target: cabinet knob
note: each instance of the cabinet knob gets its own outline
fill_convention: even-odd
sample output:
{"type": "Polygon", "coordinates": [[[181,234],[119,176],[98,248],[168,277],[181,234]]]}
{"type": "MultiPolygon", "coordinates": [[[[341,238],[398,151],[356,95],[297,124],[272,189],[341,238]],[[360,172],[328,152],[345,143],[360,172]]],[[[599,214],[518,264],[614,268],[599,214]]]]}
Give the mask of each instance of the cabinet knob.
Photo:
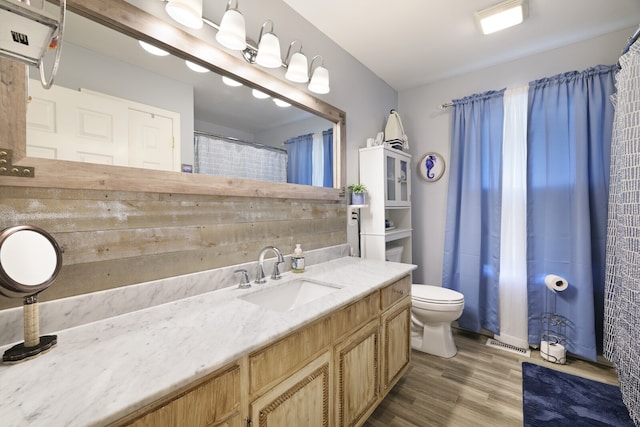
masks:
{"type": "Polygon", "coordinates": [[[401,296],[405,294],[405,290],[403,289],[394,289],[394,293],[395,292],[401,295],[401,296]]]}

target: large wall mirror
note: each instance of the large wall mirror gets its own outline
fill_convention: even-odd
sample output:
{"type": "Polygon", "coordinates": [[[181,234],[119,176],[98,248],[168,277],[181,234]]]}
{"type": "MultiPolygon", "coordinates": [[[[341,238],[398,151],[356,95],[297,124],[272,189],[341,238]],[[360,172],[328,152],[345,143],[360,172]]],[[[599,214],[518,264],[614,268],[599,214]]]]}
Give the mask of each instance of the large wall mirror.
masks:
{"type": "MultiPolygon", "coordinates": [[[[281,197],[299,197],[340,200],[343,194],[345,145],[345,113],[248,63],[219,49],[214,41],[215,29],[204,27],[199,34],[178,28],[162,15],[162,2],[77,0],[68,0],[68,13],[62,60],[53,91],[44,91],[35,80],[29,86],[34,99],[28,108],[25,150],[18,146],[17,153],[25,152],[27,156],[21,163],[33,162],[36,167],[36,178],[53,170],[103,176],[98,188],[104,188],[104,176],[119,175],[123,181],[136,178],[142,189],[161,176],[170,192],[172,183],[187,192],[201,192],[202,188],[217,188],[223,194],[232,186],[231,194],[248,194],[281,197]],[[62,125],[48,123],[52,102],[73,102],[77,95],[84,97],[78,103],[103,101],[107,104],[128,103],[128,110],[139,115],[140,129],[149,128],[147,119],[169,118],[170,143],[177,148],[168,163],[155,162],[153,155],[133,148],[128,155],[117,157],[118,149],[105,152],[81,148],[82,155],[74,157],[72,137],[52,136],[52,128],[61,129],[62,125]],[[314,170],[312,182],[286,171],[286,163],[292,164],[291,149],[283,158],[282,153],[300,137],[313,140],[313,146],[325,151],[322,157],[316,156],[307,162],[314,170]],[[234,171],[244,168],[253,173],[263,160],[253,160],[256,150],[281,163],[274,178],[269,170],[266,177],[250,175],[234,175],[234,171]],[[208,159],[215,159],[226,154],[237,161],[230,170],[221,172],[208,163],[208,159]],[[154,56],[142,50],[139,39],[168,51],[169,56],[154,56]],[[308,185],[269,184],[262,187],[253,180],[281,181],[285,181],[308,185]],[[208,72],[196,72],[187,66],[186,61],[205,67],[208,72]],[[243,84],[235,88],[223,83],[223,75],[243,84]],[[220,175],[224,178],[184,173],[180,170],[220,175]],[[266,100],[254,97],[255,90],[270,96],[266,100]],[[67,153],[55,146],[57,139],[68,148],[67,153]],[[320,166],[312,164],[320,158],[320,166]]],[[[124,140],[135,131],[108,121],[114,126],[110,129],[100,118],[119,116],[105,113],[92,115],[82,119],[89,139],[112,138],[120,131],[124,140]]],[[[150,190],[162,187],[155,182],[150,190]]],[[[152,137],[142,134],[142,140],[152,137]]]]}

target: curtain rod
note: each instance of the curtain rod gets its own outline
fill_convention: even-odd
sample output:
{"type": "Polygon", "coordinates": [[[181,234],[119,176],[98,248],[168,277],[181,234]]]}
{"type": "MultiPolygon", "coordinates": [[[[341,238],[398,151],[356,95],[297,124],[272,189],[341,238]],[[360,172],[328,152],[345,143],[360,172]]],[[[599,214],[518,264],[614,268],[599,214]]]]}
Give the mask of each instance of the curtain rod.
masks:
{"type": "Polygon", "coordinates": [[[440,105],[439,108],[440,110],[444,110],[445,109],[453,106],[454,105],[453,102],[448,102],[440,105]]]}
{"type": "Polygon", "coordinates": [[[258,143],[246,141],[234,137],[228,136],[224,136],[211,133],[207,132],[198,131],[194,131],[194,134],[199,135],[226,140],[232,142],[244,145],[254,146],[255,147],[274,151],[287,153],[287,150],[280,148],[258,143]]]}

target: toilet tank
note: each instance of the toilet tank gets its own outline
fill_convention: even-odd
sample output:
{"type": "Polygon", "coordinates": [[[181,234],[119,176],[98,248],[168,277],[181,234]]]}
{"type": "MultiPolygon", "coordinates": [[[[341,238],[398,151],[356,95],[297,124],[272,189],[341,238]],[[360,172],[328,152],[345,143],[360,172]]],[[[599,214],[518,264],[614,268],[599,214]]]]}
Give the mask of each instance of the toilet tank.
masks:
{"type": "Polygon", "coordinates": [[[402,257],[403,249],[402,245],[397,247],[392,247],[385,250],[385,257],[386,261],[397,262],[402,262],[402,257]]]}

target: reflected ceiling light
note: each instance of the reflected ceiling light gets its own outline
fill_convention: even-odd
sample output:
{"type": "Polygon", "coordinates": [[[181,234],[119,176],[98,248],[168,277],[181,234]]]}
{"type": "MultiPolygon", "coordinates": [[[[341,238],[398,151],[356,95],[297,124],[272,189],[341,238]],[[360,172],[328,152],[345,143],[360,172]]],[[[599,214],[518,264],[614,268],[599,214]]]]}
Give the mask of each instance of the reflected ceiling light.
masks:
{"type": "Polygon", "coordinates": [[[270,95],[255,89],[252,90],[252,94],[255,98],[262,99],[266,99],[270,97],[270,95]]]}
{"type": "Polygon", "coordinates": [[[302,44],[298,41],[300,44],[300,48],[298,52],[294,52],[290,58],[291,47],[295,44],[297,40],[294,40],[289,46],[287,53],[286,60],[287,70],[285,74],[285,78],[290,81],[300,83],[305,83],[309,81],[308,70],[308,64],[306,56],[302,52],[302,44]]]}
{"type": "Polygon", "coordinates": [[[169,55],[169,52],[168,52],[148,43],[140,40],[139,43],[142,48],[149,53],[158,56],[165,56],[169,55]]]}
{"type": "Polygon", "coordinates": [[[238,1],[236,1],[236,8],[231,8],[232,0],[228,0],[226,10],[223,16],[215,39],[223,46],[233,50],[242,50],[246,48],[246,34],[245,23],[243,15],[237,10],[238,6],[238,1]]]}
{"type": "Polygon", "coordinates": [[[233,87],[237,87],[242,86],[242,83],[241,83],[226,76],[222,76],[222,79],[223,83],[229,86],[233,87]]]}
{"type": "Polygon", "coordinates": [[[282,108],[290,107],[291,105],[291,104],[287,102],[277,98],[273,98],[273,102],[279,107],[284,107],[282,108]]]}
{"type": "Polygon", "coordinates": [[[510,27],[522,23],[528,14],[528,5],[527,0],[508,0],[476,12],[475,16],[477,23],[483,34],[490,34],[510,27]]]}
{"type": "Polygon", "coordinates": [[[311,80],[309,83],[308,87],[310,91],[319,94],[324,94],[329,93],[330,89],[329,84],[329,74],[328,70],[324,67],[323,60],[323,56],[317,55],[311,60],[310,70],[310,74],[312,74],[311,80]],[[321,65],[319,66],[311,73],[314,61],[319,58],[322,60],[321,65]]]}
{"type": "Polygon", "coordinates": [[[185,62],[188,68],[192,70],[193,71],[200,73],[205,73],[210,71],[210,70],[198,64],[196,64],[190,61],[186,60],[185,62]]]}
{"type": "Polygon", "coordinates": [[[166,3],[165,9],[168,15],[177,22],[190,28],[197,29],[201,28],[203,24],[202,17],[202,8],[203,10],[202,0],[170,0],[166,3]]]}
{"type": "Polygon", "coordinates": [[[273,32],[273,22],[270,20],[266,20],[262,25],[258,42],[258,52],[255,60],[257,64],[267,68],[279,68],[282,64],[280,46],[279,40],[273,32]],[[265,27],[269,22],[271,25],[271,31],[264,33],[265,27]]]}

